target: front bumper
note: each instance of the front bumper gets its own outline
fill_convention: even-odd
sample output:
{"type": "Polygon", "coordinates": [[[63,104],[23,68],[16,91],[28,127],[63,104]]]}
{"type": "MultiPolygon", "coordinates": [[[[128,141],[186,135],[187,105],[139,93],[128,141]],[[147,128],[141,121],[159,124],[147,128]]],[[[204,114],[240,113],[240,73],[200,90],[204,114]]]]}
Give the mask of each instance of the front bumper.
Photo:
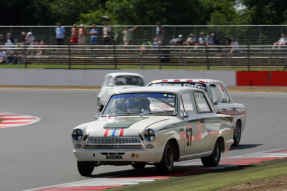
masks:
{"type": "Polygon", "coordinates": [[[73,152],[75,156],[78,161],[95,161],[104,162],[108,161],[115,162],[119,161],[124,162],[134,162],[132,161],[139,162],[154,162],[156,163],[161,161],[163,153],[163,150],[112,150],[86,150],[75,150],[74,148],[73,152]],[[114,153],[121,153],[122,159],[106,159],[106,155],[101,154],[103,153],[112,153],[116,155],[118,155],[114,153]]]}

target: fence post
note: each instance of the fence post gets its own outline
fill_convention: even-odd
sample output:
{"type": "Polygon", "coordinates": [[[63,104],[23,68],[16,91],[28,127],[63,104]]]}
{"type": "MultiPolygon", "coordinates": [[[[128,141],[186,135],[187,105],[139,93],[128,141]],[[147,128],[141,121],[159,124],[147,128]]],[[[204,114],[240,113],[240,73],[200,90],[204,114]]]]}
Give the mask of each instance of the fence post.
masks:
{"type": "Polygon", "coordinates": [[[69,41],[68,49],[68,53],[69,67],[69,71],[71,68],[71,54],[70,43],[69,41]]]}
{"type": "Polygon", "coordinates": [[[207,45],[205,43],[206,55],[207,69],[208,70],[210,70],[209,65],[208,51],[207,45]]]}
{"type": "Polygon", "coordinates": [[[161,69],[161,60],[160,51],[160,47],[161,45],[159,43],[159,69],[161,69]]]}
{"type": "Polygon", "coordinates": [[[27,61],[28,61],[26,53],[26,42],[24,42],[24,52],[25,60],[24,58],[25,62],[24,65],[25,63],[25,68],[27,68],[27,61]]]}
{"type": "Polygon", "coordinates": [[[248,71],[250,71],[250,47],[249,42],[247,46],[248,54],[248,71]]]}
{"type": "Polygon", "coordinates": [[[115,39],[113,37],[113,45],[114,53],[114,57],[115,69],[117,69],[117,65],[116,54],[115,39]]]}

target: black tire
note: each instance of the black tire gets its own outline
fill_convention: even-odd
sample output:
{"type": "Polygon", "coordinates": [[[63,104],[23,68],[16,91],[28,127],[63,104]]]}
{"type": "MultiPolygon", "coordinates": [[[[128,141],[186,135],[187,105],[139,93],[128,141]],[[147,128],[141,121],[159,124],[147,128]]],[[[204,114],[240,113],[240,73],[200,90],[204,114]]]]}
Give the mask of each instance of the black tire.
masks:
{"type": "Polygon", "coordinates": [[[94,166],[90,163],[92,162],[85,162],[87,161],[83,162],[77,161],[77,165],[79,173],[83,176],[90,176],[92,173],[94,169],[94,166]]]}
{"type": "Polygon", "coordinates": [[[97,103],[97,108],[100,113],[103,109],[103,105],[101,105],[100,98],[98,98],[97,103]]]}
{"type": "Polygon", "coordinates": [[[169,142],[168,142],[165,147],[162,159],[160,162],[155,164],[156,166],[156,168],[159,174],[168,174],[172,171],[173,167],[174,159],[174,152],[173,145],[169,142]]]}
{"type": "Polygon", "coordinates": [[[138,163],[132,164],[132,167],[138,169],[143,169],[146,165],[146,163],[144,162],[140,162],[138,163]]]}
{"type": "Polygon", "coordinates": [[[214,149],[211,155],[210,156],[201,158],[201,160],[204,166],[207,167],[215,167],[219,164],[221,156],[221,149],[219,141],[217,140],[215,144],[214,149]]]}
{"type": "Polygon", "coordinates": [[[233,135],[234,143],[233,142],[232,146],[238,146],[240,142],[241,138],[241,126],[239,122],[237,120],[236,124],[234,136],[233,135]]]}

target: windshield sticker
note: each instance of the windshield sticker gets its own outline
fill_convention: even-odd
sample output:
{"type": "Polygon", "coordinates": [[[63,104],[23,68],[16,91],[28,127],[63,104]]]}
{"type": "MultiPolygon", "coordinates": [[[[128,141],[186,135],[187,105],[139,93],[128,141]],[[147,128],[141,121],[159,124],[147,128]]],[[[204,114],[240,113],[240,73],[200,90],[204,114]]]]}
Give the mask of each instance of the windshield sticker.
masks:
{"type": "Polygon", "coordinates": [[[116,95],[111,98],[111,100],[121,98],[133,98],[137,97],[146,98],[150,97],[157,98],[168,98],[166,97],[170,98],[175,99],[176,96],[174,95],[168,94],[170,95],[166,94],[163,94],[151,93],[149,94],[126,94],[116,95]]]}
{"type": "Polygon", "coordinates": [[[168,83],[164,82],[166,83],[153,83],[148,86],[156,86],[171,87],[187,87],[201,89],[205,91],[207,91],[206,84],[199,83],[193,82],[187,82],[189,83],[183,82],[179,82],[175,83],[169,82],[168,83]]]}

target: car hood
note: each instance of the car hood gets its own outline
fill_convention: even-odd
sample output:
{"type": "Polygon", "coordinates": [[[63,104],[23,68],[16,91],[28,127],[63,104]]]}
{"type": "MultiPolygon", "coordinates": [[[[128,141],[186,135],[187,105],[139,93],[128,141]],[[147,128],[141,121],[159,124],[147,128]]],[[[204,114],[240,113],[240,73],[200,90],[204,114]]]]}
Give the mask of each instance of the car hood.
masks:
{"type": "Polygon", "coordinates": [[[142,133],[144,129],[156,123],[167,120],[170,118],[166,116],[152,116],[132,117],[128,116],[130,117],[120,117],[100,118],[99,120],[86,124],[86,134],[89,134],[89,136],[98,137],[124,136],[136,136],[140,133],[142,133]]]}

